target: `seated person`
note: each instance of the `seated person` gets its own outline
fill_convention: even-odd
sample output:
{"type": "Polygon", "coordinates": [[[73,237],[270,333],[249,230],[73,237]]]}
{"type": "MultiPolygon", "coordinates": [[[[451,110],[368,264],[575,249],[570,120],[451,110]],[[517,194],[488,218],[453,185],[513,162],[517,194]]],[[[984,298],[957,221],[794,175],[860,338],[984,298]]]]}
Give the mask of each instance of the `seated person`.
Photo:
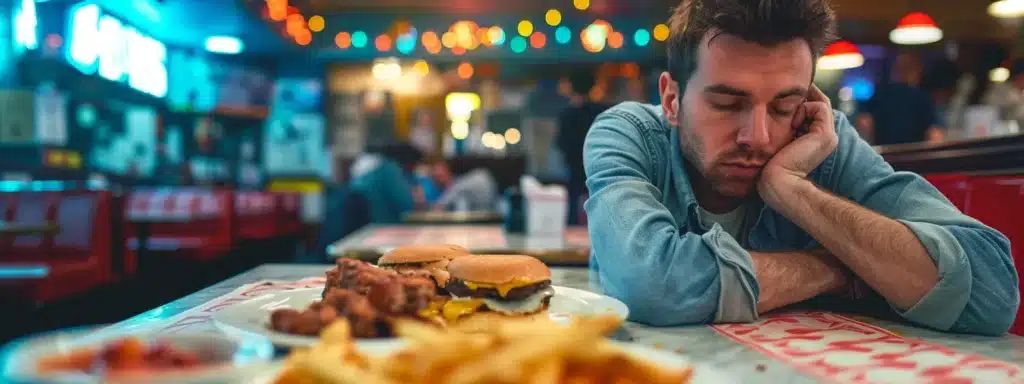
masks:
{"type": "Polygon", "coordinates": [[[414,210],[419,205],[423,205],[422,190],[415,185],[413,173],[414,168],[423,158],[422,153],[410,144],[391,144],[370,149],[354,161],[351,170],[350,188],[361,194],[369,201],[371,222],[377,224],[385,224],[402,223],[405,214],[414,210]]]}
{"type": "Polygon", "coordinates": [[[827,295],[850,297],[849,304],[879,302],[888,315],[942,331],[998,335],[1008,330],[1019,307],[1018,281],[1007,237],[956,210],[932,185],[914,173],[896,172],[860,137],[843,114],[831,108],[830,101],[813,83],[815,61],[835,29],[835,13],[824,0],[714,1],[685,0],[672,14],[667,71],[659,77],[660,106],[625,102],[600,115],[589,132],[583,153],[590,197],[585,206],[589,219],[592,274],[605,291],[629,305],[631,320],[658,325],[753,321],[767,311],[827,295]]]}
{"type": "Polygon", "coordinates": [[[431,178],[440,188],[442,192],[440,196],[433,204],[434,210],[487,211],[493,211],[498,197],[498,187],[495,180],[488,170],[478,168],[457,177],[453,176],[451,169],[444,159],[433,159],[429,167],[431,178]]]}

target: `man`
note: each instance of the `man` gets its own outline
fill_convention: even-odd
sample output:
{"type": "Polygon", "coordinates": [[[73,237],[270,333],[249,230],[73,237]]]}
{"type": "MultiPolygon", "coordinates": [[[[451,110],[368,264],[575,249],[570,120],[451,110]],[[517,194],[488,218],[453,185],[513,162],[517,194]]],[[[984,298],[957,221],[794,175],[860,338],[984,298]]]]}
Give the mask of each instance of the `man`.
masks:
{"type": "Polygon", "coordinates": [[[600,115],[587,137],[584,154],[590,197],[585,205],[590,225],[592,271],[605,291],[629,305],[631,320],[657,325],[751,321],[767,311],[828,294],[845,295],[864,285],[884,299],[890,311],[913,323],[941,330],[996,335],[1007,331],[1019,306],[1017,276],[1010,258],[1008,241],[1003,235],[960,213],[927,182],[912,173],[896,172],[859,137],[844,115],[831,109],[829,100],[812,83],[815,59],[836,26],[828,0],[685,0],[672,16],[668,71],[659,77],[660,106],[624,103],[600,115]]]}
{"type": "Polygon", "coordinates": [[[438,211],[452,209],[464,211],[469,210],[489,211],[494,210],[498,192],[497,183],[487,169],[475,169],[458,177],[454,177],[448,163],[443,159],[436,159],[430,162],[429,170],[432,181],[436,183],[442,191],[440,197],[433,202],[434,210],[438,211]]]}
{"type": "Polygon", "coordinates": [[[412,145],[405,143],[392,143],[372,148],[357,158],[351,166],[349,187],[354,192],[361,195],[369,202],[371,222],[379,224],[392,224],[401,223],[405,215],[418,207],[422,208],[425,202],[422,191],[414,182],[413,172],[416,165],[422,161],[423,157],[422,153],[412,145]]]}
{"type": "Polygon", "coordinates": [[[858,119],[858,128],[862,136],[870,140],[877,145],[885,145],[911,143],[925,141],[941,141],[944,136],[938,122],[935,104],[930,94],[920,87],[923,74],[923,68],[918,57],[907,52],[897,56],[890,75],[891,81],[878,87],[872,98],[861,106],[861,115],[858,119]]]}
{"type": "Polygon", "coordinates": [[[569,198],[569,214],[568,225],[579,225],[579,202],[585,191],[585,182],[586,178],[583,166],[583,145],[589,129],[598,115],[609,107],[590,100],[589,95],[596,82],[593,71],[582,69],[570,74],[570,81],[573,94],[572,99],[572,105],[561,113],[559,117],[559,130],[557,140],[557,144],[564,156],[569,172],[568,188],[569,198]]]}

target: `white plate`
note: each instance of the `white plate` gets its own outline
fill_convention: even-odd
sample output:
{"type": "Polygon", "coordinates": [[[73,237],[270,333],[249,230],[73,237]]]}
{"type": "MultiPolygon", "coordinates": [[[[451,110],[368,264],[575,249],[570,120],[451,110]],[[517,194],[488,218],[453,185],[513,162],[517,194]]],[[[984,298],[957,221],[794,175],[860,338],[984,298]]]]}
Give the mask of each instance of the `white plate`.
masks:
{"type": "Polygon", "coordinates": [[[217,365],[182,371],[169,372],[119,380],[116,383],[222,383],[247,382],[252,370],[264,365],[273,358],[274,347],[266,338],[250,335],[242,338],[219,334],[179,333],[173,334],[104,332],[100,327],[85,327],[77,329],[60,330],[31,336],[11,342],[0,351],[0,383],[60,383],[89,384],[107,382],[102,377],[81,373],[40,374],[35,367],[40,358],[57,354],[66,354],[78,348],[96,348],[127,336],[137,337],[147,344],[160,341],[169,343],[173,347],[195,352],[208,361],[217,365]]]}
{"type": "MultiPolygon", "coordinates": [[[[321,299],[322,288],[303,288],[292,290],[265,294],[227,307],[214,313],[213,318],[218,327],[228,333],[243,332],[265,336],[278,346],[305,346],[316,342],[316,337],[294,335],[272,330],[269,326],[270,313],[279,308],[293,308],[301,311],[313,302],[321,299]]],[[[625,304],[614,298],[582,290],[559,286],[553,286],[555,293],[550,302],[548,312],[550,317],[557,322],[566,322],[574,316],[585,315],[609,315],[616,316],[624,320],[628,317],[628,309],[625,304]]]]}
{"type": "MultiPolygon", "coordinates": [[[[663,367],[680,369],[692,366],[694,374],[691,384],[705,384],[738,383],[739,381],[707,364],[695,363],[687,356],[653,348],[640,344],[611,341],[631,355],[636,358],[642,359],[663,367]]],[[[407,345],[406,341],[398,339],[383,339],[381,340],[360,340],[356,342],[357,349],[362,353],[374,357],[384,357],[399,351],[407,345]]],[[[255,376],[254,384],[272,383],[283,367],[283,363],[278,362],[266,370],[255,376]]]]}

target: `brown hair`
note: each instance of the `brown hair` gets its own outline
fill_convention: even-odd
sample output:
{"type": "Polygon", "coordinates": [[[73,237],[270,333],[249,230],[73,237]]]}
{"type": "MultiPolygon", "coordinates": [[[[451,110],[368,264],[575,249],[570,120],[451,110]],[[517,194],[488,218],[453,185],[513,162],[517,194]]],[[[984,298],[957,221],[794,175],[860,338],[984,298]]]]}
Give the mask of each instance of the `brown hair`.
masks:
{"type": "Polygon", "coordinates": [[[817,58],[821,51],[834,37],[836,26],[835,15],[829,0],[682,0],[681,4],[675,9],[669,22],[671,34],[668,43],[668,63],[670,73],[682,88],[696,69],[697,54],[699,45],[707,33],[713,33],[709,42],[721,34],[731,35],[766,46],[771,46],[795,39],[804,39],[810,47],[813,58],[817,58]]]}

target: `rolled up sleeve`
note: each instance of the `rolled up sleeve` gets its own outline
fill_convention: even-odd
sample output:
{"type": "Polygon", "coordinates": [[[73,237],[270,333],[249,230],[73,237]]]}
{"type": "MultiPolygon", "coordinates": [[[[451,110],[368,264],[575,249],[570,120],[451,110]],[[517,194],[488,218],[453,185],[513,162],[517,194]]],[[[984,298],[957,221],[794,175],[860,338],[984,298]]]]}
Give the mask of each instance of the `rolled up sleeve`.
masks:
{"type": "Polygon", "coordinates": [[[586,204],[592,249],[591,263],[606,293],[623,301],[630,308],[630,320],[658,326],[715,322],[736,322],[751,321],[757,318],[756,308],[758,289],[749,254],[718,226],[703,234],[697,234],[680,228],[669,209],[662,203],[662,194],[649,177],[655,171],[641,132],[644,128],[613,112],[607,112],[598,118],[587,137],[584,149],[585,168],[591,195],[586,204]]]}
{"type": "Polygon", "coordinates": [[[937,267],[939,279],[935,286],[917,303],[906,311],[893,307],[895,312],[910,322],[944,331],[996,335],[1006,333],[1015,317],[1019,304],[1018,277],[1011,258],[1009,241],[1004,235],[961,213],[929,183],[918,175],[906,172],[896,172],[873,150],[855,135],[848,122],[840,116],[837,125],[840,137],[840,150],[836,151],[834,191],[876,212],[897,220],[909,228],[922,244],[937,267]]]}

